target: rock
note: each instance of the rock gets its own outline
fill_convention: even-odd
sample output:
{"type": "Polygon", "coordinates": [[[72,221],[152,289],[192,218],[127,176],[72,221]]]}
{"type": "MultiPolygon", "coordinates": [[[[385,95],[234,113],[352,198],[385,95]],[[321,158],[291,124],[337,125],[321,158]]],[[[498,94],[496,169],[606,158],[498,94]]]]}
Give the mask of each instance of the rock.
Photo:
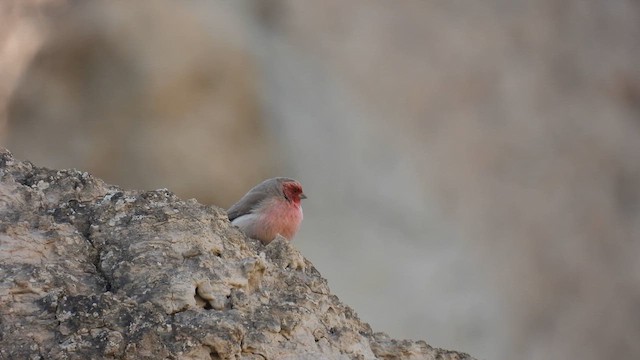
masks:
{"type": "Polygon", "coordinates": [[[16,160],[5,150],[0,158],[0,359],[376,359],[472,359],[466,354],[432,348],[423,341],[398,341],[376,332],[330,292],[326,279],[288,242],[280,238],[266,246],[247,238],[229,223],[224,210],[192,200],[182,200],[166,189],[151,191],[128,191],[109,185],[85,172],[74,170],[50,170],[16,160]]]}

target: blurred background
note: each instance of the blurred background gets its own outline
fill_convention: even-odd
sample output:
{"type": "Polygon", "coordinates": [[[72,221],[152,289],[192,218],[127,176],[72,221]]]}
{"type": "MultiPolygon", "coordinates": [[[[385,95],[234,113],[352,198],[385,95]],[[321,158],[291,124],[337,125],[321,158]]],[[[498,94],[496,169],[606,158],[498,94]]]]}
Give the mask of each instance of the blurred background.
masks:
{"type": "Polygon", "coordinates": [[[20,158],[51,168],[79,168],[125,188],[147,189],[168,188],[180,196],[227,208],[257,182],[276,175],[299,178],[309,199],[304,201],[305,219],[295,243],[329,281],[331,289],[377,330],[398,338],[424,339],[433,346],[467,351],[479,359],[631,359],[640,353],[640,2],[632,0],[461,1],[451,0],[390,2],[385,0],[139,1],[3,0],[0,4],[0,143],[20,158]]]}

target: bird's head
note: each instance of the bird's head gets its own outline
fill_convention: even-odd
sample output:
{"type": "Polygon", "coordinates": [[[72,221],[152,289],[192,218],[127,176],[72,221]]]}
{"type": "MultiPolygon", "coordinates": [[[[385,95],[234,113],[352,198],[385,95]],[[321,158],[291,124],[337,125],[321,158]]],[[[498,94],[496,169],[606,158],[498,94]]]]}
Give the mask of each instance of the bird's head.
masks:
{"type": "Polygon", "coordinates": [[[297,181],[293,180],[290,180],[282,182],[282,192],[284,196],[288,201],[293,202],[297,204],[300,204],[301,199],[305,199],[307,198],[302,189],[302,185],[297,181]]]}

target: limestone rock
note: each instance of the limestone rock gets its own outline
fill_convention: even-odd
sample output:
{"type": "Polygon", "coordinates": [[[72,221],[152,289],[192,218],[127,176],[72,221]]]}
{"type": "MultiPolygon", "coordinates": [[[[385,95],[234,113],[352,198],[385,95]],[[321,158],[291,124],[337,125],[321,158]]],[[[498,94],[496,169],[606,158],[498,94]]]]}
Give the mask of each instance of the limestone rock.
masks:
{"type": "Polygon", "coordinates": [[[0,359],[428,359],[472,359],[466,354],[432,348],[423,341],[400,341],[372,331],[369,325],[359,320],[355,312],[332,295],[324,278],[289,242],[280,238],[266,246],[247,238],[229,223],[223,209],[203,205],[194,200],[183,201],[166,189],[145,192],[123,190],[77,170],[50,170],[15,160],[6,150],[0,156],[0,359]]]}

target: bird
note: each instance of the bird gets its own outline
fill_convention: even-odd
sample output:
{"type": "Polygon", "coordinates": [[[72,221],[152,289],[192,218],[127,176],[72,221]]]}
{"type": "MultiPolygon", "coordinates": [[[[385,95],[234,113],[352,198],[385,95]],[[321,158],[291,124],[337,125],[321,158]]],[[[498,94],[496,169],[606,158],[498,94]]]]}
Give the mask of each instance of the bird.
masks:
{"type": "Polygon", "coordinates": [[[283,177],[277,177],[265,180],[251,189],[236,203],[229,208],[227,212],[232,225],[236,226],[248,236],[259,240],[265,245],[269,243],[279,235],[291,241],[297,232],[303,219],[303,213],[300,200],[308,198],[303,191],[301,183],[291,178],[283,177]]]}

